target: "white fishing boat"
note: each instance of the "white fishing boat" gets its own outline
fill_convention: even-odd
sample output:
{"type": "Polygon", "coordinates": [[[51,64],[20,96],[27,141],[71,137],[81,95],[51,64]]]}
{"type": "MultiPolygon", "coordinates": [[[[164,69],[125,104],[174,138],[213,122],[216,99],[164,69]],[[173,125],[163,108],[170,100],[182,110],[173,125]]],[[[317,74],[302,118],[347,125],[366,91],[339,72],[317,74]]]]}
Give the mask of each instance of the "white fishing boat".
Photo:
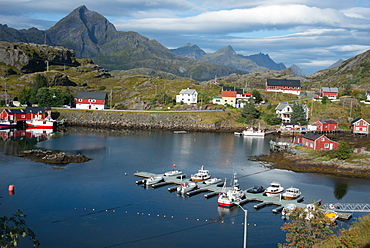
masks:
{"type": "Polygon", "coordinates": [[[251,136],[264,137],[265,135],[265,130],[260,128],[256,129],[252,128],[248,128],[242,131],[242,136],[251,136]]]}
{"type": "Polygon", "coordinates": [[[266,188],[265,192],[266,196],[271,197],[279,196],[284,190],[284,187],[281,186],[279,182],[273,181],[270,185],[270,186],[266,188]]]}
{"type": "Polygon", "coordinates": [[[222,189],[223,190],[219,193],[218,202],[218,206],[226,208],[230,208],[238,204],[245,198],[245,194],[243,190],[241,190],[235,178],[236,173],[234,171],[234,176],[232,182],[232,184],[230,189],[226,190],[226,178],[222,189]]]}
{"type": "Polygon", "coordinates": [[[182,184],[180,185],[182,186],[177,187],[177,193],[181,194],[185,194],[185,193],[190,191],[196,188],[197,186],[198,185],[194,182],[186,182],[182,184]]]}
{"type": "Polygon", "coordinates": [[[291,188],[287,188],[285,192],[282,195],[283,199],[286,200],[294,200],[298,198],[301,194],[300,190],[298,188],[290,187],[291,188]]]}
{"type": "Polygon", "coordinates": [[[181,175],[183,172],[180,170],[173,170],[171,171],[166,172],[165,171],[164,176],[168,177],[171,176],[181,175]]]}
{"type": "Polygon", "coordinates": [[[163,177],[161,176],[153,176],[149,178],[145,181],[145,185],[148,186],[161,182],[163,179],[163,177]]]}
{"type": "Polygon", "coordinates": [[[165,171],[164,176],[168,177],[170,176],[174,176],[181,175],[183,172],[181,170],[177,170],[176,167],[177,167],[176,164],[173,164],[173,170],[171,171],[166,172],[165,171]]]}
{"type": "Polygon", "coordinates": [[[197,182],[199,182],[207,180],[211,178],[211,174],[210,174],[209,170],[205,170],[203,164],[201,168],[202,169],[199,169],[197,173],[191,175],[191,179],[190,180],[197,182]]]}
{"type": "Polygon", "coordinates": [[[204,181],[203,183],[207,185],[215,184],[220,182],[223,180],[219,178],[211,178],[209,179],[204,181]]]}

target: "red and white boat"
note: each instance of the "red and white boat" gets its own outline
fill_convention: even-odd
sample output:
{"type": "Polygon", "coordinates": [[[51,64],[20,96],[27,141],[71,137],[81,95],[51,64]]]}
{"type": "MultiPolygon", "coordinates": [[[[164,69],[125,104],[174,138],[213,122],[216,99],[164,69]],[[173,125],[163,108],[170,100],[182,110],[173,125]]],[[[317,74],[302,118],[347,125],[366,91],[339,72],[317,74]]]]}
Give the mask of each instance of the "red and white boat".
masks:
{"type": "Polygon", "coordinates": [[[243,190],[241,190],[235,178],[236,173],[234,171],[234,176],[231,188],[228,190],[226,190],[226,178],[222,189],[223,190],[219,193],[218,202],[218,206],[221,207],[226,208],[230,208],[238,204],[245,198],[245,194],[243,190]]]}
{"type": "Polygon", "coordinates": [[[50,129],[54,128],[55,120],[54,120],[50,118],[45,118],[47,119],[38,119],[26,120],[26,125],[27,123],[28,128],[37,128],[46,129],[50,129]]]}

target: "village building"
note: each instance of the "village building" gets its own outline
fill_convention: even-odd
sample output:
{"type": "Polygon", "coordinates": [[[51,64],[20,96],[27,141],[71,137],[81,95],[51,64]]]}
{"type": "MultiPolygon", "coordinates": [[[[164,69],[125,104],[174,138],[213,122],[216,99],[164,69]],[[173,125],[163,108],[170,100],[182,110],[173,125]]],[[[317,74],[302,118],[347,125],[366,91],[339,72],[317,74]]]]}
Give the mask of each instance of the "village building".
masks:
{"type": "Polygon", "coordinates": [[[180,95],[176,95],[176,101],[177,103],[181,103],[191,105],[193,105],[197,103],[197,98],[198,94],[196,90],[195,89],[191,89],[187,88],[188,89],[182,89],[179,94],[180,95]]]}
{"type": "Polygon", "coordinates": [[[301,87],[301,85],[300,80],[277,79],[276,79],[267,79],[266,84],[266,91],[271,92],[289,93],[290,94],[300,95],[301,87]]]}
{"type": "Polygon", "coordinates": [[[44,119],[47,117],[51,117],[51,108],[49,107],[27,107],[24,109],[4,109],[0,114],[0,119],[2,120],[17,121],[23,121],[37,119],[44,119]]]}
{"type": "Polygon", "coordinates": [[[223,86],[222,88],[221,97],[217,96],[214,97],[212,103],[214,104],[225,105],[227,104],[231,106],[236,108],[240,108],[244,107],[244,103],[248,101],[252,96],[252,94],[244,94],[244,90],[233,87],[229,87],[223,86]]]}
{"type": "Polygon", "coordinates": [[[318,99],[320,99],[324,97],[325,96],[329,98],[327,99],[334,100],[338,98],[338,93],[339,91],[337,87],[322,87],[320,93],[317,93],[315,98],[318,99]]]}
{"type": "Polygon", "coordinates": [[[317,126],[317,131],[326,132],[330,132],[338,130],[338,123],[336,121],[332,120],[321,120],[313,123],[313,125],[317,126]]]}
{"type": "Polygon", "coordinates": [[[370,101],[370,91],[367,91],[366,94],[367,101],[370,101]]]}
{"type": "MultiPolygon", "coordinates": [[[[291,116],[293,112],[293,105],[295,104],[289,103],[279,103],[275,110],[276,115],[281,118],[283,123],[290,123],[291,121],[291,116]]],[[[307,106],[308,105],[302,105],[306,116],[306,120],[308,118],[308,114],[309,110],[307,106]]]]}
{"type": "Polygon", "coordinates": [[[309,132],[302,136],[297,136],[295,142],[297,144],[309,149],[318,150],[330,150],[337,149],[339,145],[339,143],[331,140],[324,135],[317,133],[313,133],[309,132]]]}
{"type": "Polygon", "coordinates": [[[85,109],[102,110],[107,108],[108,98],[107,93],[105,92],[78,92],[78,93],[75,99],[76,105],[76,109],[85,109]]]}
{"type": "Polygon", "coordinates": [[[359,134],[368,134],[369,124],[368,122],[361,118],[357,118],[353,120],[352,120],[350,124],[351,124],[350,128],[352,133],[359,134]]]}

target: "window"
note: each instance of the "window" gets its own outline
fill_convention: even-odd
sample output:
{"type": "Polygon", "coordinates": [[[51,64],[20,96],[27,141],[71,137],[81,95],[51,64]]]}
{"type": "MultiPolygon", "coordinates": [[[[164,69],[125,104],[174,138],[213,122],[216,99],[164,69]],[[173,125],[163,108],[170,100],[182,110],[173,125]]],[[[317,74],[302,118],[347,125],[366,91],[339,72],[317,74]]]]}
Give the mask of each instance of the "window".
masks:
{"type": "Polygon", "coordinates": [[[325,141],[325,138],[321,138],[321,141],[325,141]]]}
{"type": "Polygon", "coordinates": [[[324,148],[329,148],[329,144],[327,143],[325,143],[324,146],[324,148]]]}
{"type": "Polygon", "coordinates": [[[78,98],[78,102],[82,102],[82,101],[81,97],[79,100],[78,98]]]}

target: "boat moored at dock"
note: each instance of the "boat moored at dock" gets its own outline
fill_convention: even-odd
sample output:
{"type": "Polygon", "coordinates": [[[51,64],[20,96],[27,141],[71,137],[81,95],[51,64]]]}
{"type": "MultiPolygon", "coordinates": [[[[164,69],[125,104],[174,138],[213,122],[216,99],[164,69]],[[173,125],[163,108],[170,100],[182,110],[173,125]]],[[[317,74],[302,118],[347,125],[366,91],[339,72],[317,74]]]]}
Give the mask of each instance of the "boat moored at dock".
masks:
{"type": "Polygon", "coordinates": [[[299,189],[298,188],[290,187],[291,188],[287,188],[286,190],[282,195],[283,199],[286,200],[294,200],[298,198],[299,196],[300,198],[301,193],[299,189]]]}
{"type": "Polygon", "coordinates": [[[211,174],[210,174],[209,170],[205,170],[203,164],[201,168],[202,169],[199,169],[197,173],[191,175],[191,179],[190,180],[192,181],[199,182],[207,180],[211,178],[211,174]]]}
{"type": "Polygon", "coordinates": [[[197,186],[198,185],[194,182],[184,182],[184,183],[180,185],[182,186],[177,187],[177,193],[182,194],[184,194],[196,188],[197,186]]]}
{"type": "Polygon", "coordinates": [[[218,202],[218,206],[226,208],[230,208],[238,204],[245,198],[245,194],[243,190],[241,190],[239,186],[235,177],[236,173],[234,171],[234,176],[232,181],[232,185],[230,189],[226,190],[226,178],[224,184],[224,185],[221,192],[219,193],[218,202]]]}
{"type": "Polygon", "coordinates": [[[266,188],[265,192],[266,196],[270,197],[274,197],[278,196],[284,191],[284,187],[281,186],[279,182],[273,181],[270,185],[270,186],[266,188]]]}

